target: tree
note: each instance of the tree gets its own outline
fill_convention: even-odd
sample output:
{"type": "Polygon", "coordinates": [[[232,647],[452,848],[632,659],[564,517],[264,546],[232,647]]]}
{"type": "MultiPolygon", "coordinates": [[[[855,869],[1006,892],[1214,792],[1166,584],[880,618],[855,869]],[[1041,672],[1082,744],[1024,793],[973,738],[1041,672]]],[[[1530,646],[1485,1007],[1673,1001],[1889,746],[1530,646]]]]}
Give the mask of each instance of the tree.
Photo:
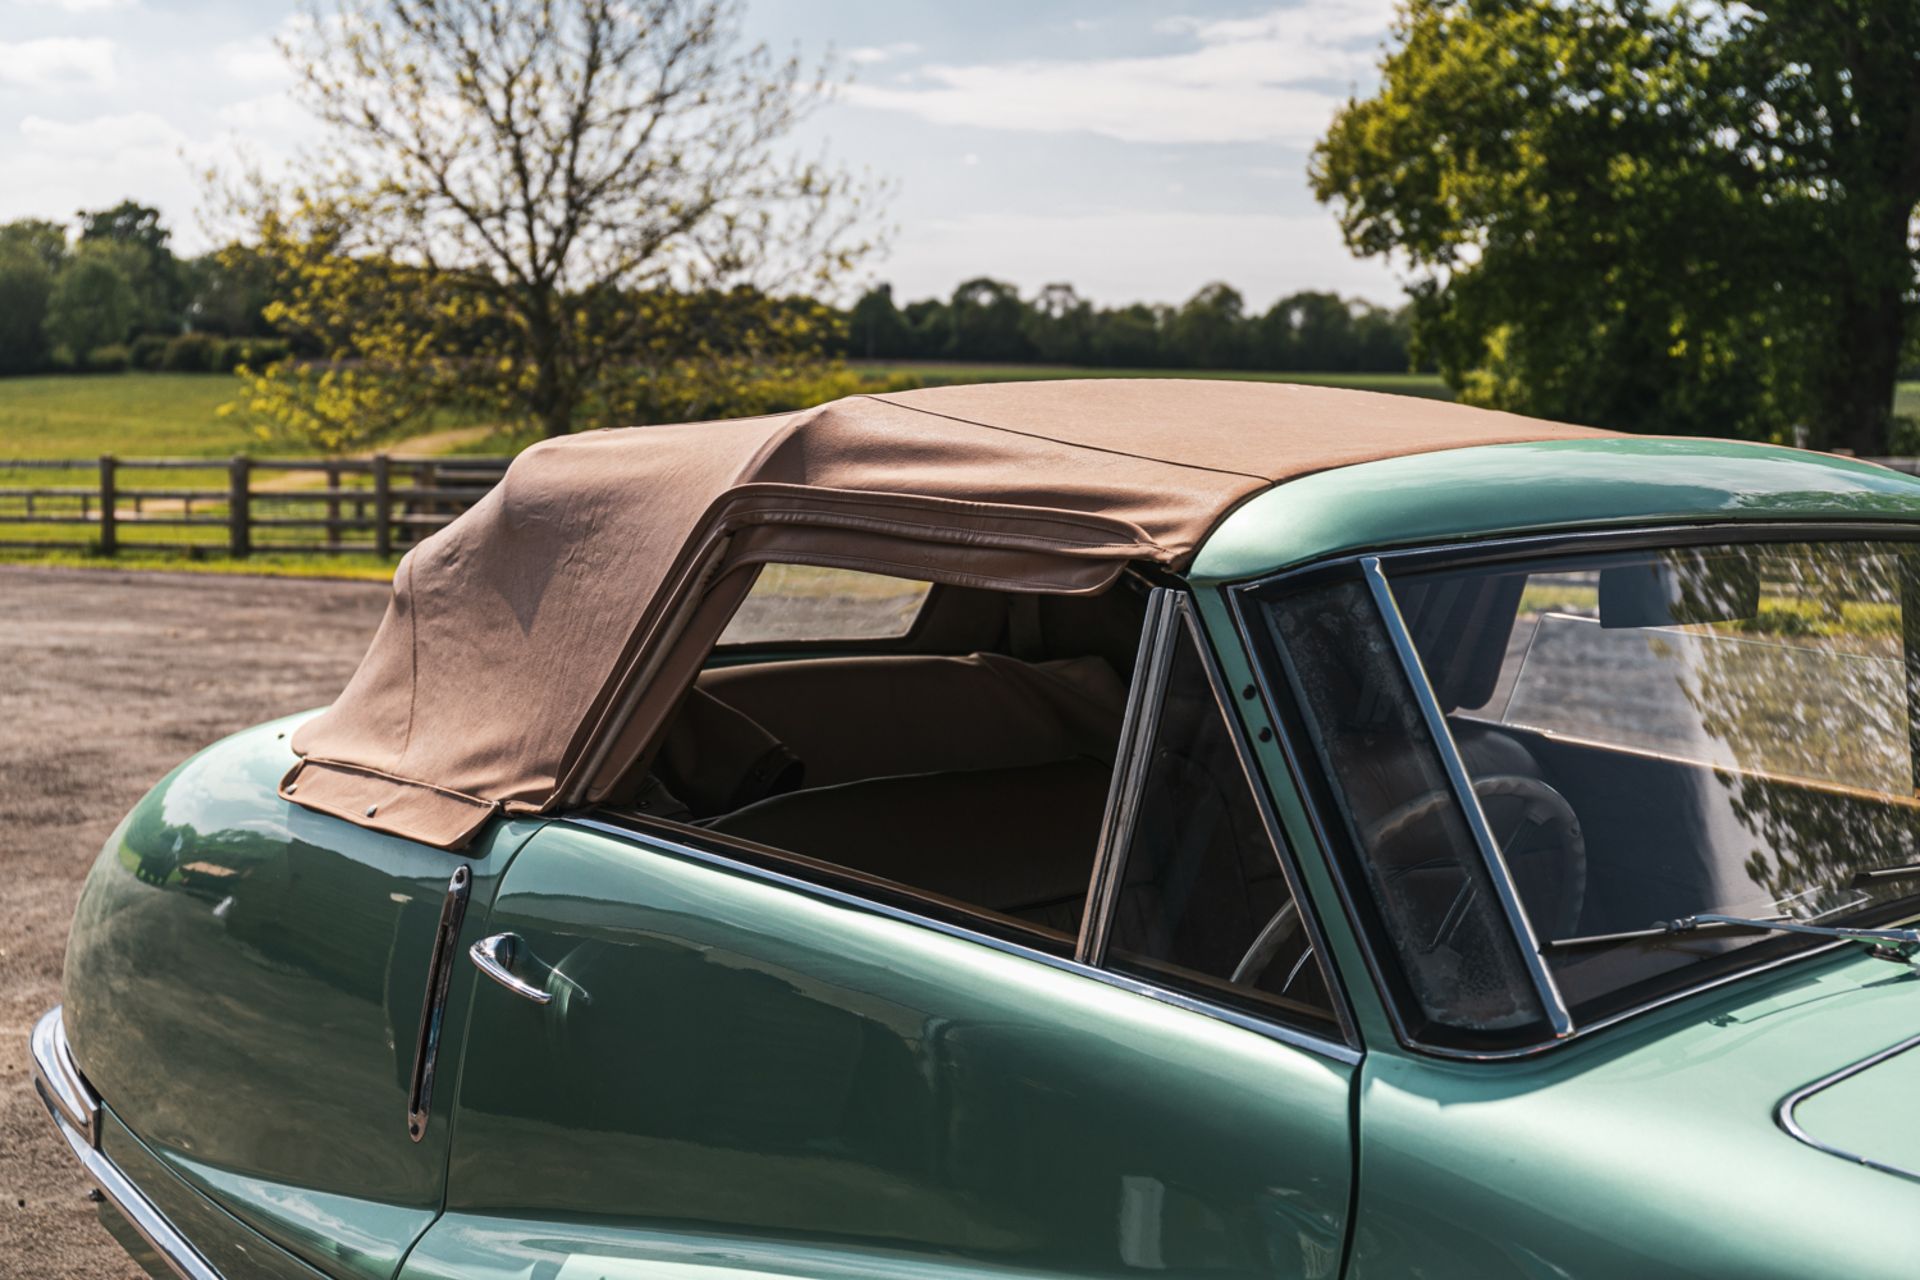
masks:
{"type": "Polygon", "coordinates": [[[151,332],[178,332],[185,325],[188,296],[185,273],[169,246],[170,232],[161,224],[159,210],[128,199],[108,210],[80,212],[79,244],[113,256],[133,287],[138,300],[133,328],[151,332]]]}
{"type": "Polygon", "coordinates": [[[205,254],[181,263],[188,297],[185,317],[192,328],[232,337],[266,336],[272,332],[263,312],[272,301],[278,268],[263,253],[247,245],[233,244],[218,252],[205,254]]]}
{"type": "Polygon", "coordinates": [[[1207,369],[1230,369],[1246,367],[1244,300],[1238,292],[1224,283],[1216,282],[1204,287],[1182,306],[1173,318],[1171,340],[1183,363],[1191,367],[1207,369]]]}
{"type": "Polygon", "coordinates": [[[1146,304],[1137,303],[1125,307],[1104,311],[1101,315],[1092,340],[1092,353],[1095,363],[1105,366],[1127,368],[1155,367],[1163,364],[1162,335],[1166,318],[1161,310],[1146,304]]]}
{"type": "Polygon", "coordinates": [[[1025,308],[1014,285],[980,276],[956,287],[949,305],[951,332],[947,354],[957,359],[992,361],[997,360],[1017,361],[1031,358],[1031,348],[1024,329],[1025,308]]]}
{"type": "Polygon", "coordinates": [[[44,324],[54,279],[53,272],[39,255],[25,248],[7,242],[0,228],[0,374],[35,372],[45,366],[49,353],[44,324]]]}
{"type": "Polygon", "coordinates": [[[1909,0],[1825,0],[1818,4],[1753,0],[1747,5],[1727,5],[1734,27],[1728,43],[1746,55],[1746,87],[1772,110],[1751,146],[1776,148],[1780,162],[1810,196],[1821,231],[1809,265],[1817,316],[1811,385],[1820,429],[1827,440],[1862,453],[1885,453],[1904,341],[1911,326],[1920,244],[1913,234],[1920,193],[1920,6],[1909,0]]]}
{"type": "Polygon", "coordinates": [[[57,272],[65,261],[68,252],[66,228],[57,223],[42,219],[20,219],[0,225],[0,251],[17,250],[33,255],[50,272],[57,272]]]}
{"type": "Polygon", "coordinates": [[[1080,296],[1071,284],[1056,282],[1044,286],[1031,304],[1026,328],[1036,356],[1041,360],[1054,363],[1083,364],[1091,360],[1091,340],[1095,317],[1092,305],[1080,296]]]}
{"type": "Polygon", "coordinates": [[[80,360],[96,348],[125,341],[137,315],[139,300],[116,256],[94,248],[77,252],[55,281],[48,301],[44,326],[47,336],[80,360]]]}
{"type": "Polygon", "coordinates": [[[1316,151],[1311,172],[1318,196],[1337,205],[1348,243],[1359,253],[1401,256],[1415,268],[1416,345],[1470,401],[1639,430],[1777,435],[1806,420],[1823,442],[1883,452],[1914,261],[1904,232],[1920,192],[1920,65],[1913,59],[1920,14],[1907,0],[1852,0],[1815,6],[1659,5],[1643,0],[1406,0],[1376,96],[1347,104],[1316,151]]]}
{"type": "Polygon", "coordinates": [[[910,354],[911,336],[907,323],[893,302],[891,285],[881,284],[863,294],[855,303],[848,315],[849,336],[848,349],[852,354],[869,359],[897,358],[910,354]]]}
{"type": "MultiPolygon", "coordinates": [[[[756,300],[833,282],[873,246],[862,230],[861,191],[849,177],[798,155],[787,139],[827,89],[822,77],[740,41],[733,0],[343,0],[325,13],[310,3],[305,26],[284,48],[328,140],[300,168],[313,177],[293,186],[244,179],[235,190],[259,248],[286,265],[271,322],[324,348],[330,365],[319,373],[289,362],[253,372],[249,406],[285,427],[325,418],[338,438],[376,397],[388,398],[377,418],[394,422],[402,405],[468,398],[553,435],[568,431],[587,408],[621,403],[619,384],[659,358],[658,299],[664,290],[725,293],[744,284],[756,300]],[[359,393],[343,401],[319,389],[325,377],[358,383],[359,393]]],[[[765,323],[738,358],[762,354],[793,327],[764,312],[765,323]]],[[[696,348],[687,369],[708,367],[696,348]]]]}

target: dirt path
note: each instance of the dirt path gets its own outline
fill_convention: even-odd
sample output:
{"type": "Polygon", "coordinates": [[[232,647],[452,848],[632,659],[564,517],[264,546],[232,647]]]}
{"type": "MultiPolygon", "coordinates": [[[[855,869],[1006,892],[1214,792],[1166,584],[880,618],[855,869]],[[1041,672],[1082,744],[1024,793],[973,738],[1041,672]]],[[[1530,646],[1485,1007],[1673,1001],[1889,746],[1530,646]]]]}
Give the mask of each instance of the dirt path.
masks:
{"type": "Polygon", "coordinates": [[[255,722],[330,700],[349,677],[385,606],[384,584],[0,567],[0,887],[0,1237],[0,1277],[139,1278],[141,1274],[99,1226],[70,1154],[56,1135],[31,1087],[26,1035],[40,1012],[56,1002],[68,923],[82,878],[112,827],[147,787],[198,747],[255,722]]]}

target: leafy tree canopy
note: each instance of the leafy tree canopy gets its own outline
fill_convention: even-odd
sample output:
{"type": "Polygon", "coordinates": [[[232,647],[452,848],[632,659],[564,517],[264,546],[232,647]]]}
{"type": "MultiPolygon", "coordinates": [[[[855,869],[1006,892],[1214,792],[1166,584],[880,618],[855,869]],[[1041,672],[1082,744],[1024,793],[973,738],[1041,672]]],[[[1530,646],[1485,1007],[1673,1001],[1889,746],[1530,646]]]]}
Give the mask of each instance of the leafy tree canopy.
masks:
{"type": "Polygon", "coordinates": [[[0,250],[18,250],[30,254],[51,272],[57,270],[65,260],[68,252],[66,229],[58,223],[43,219],[27,218],[0,224],[0,250]]]}
{"type": "Polygon", "coordinates": [[[104,246],[90,246],[75,253],[74,260],[57,275],[48,300],[44,325],[48,337],[80,360],[97,348],[125,341],[133,325],[140,305],[138,297],[116,253],[103,251],[104,246]]]}
{"type": "Polygon", "coordinates": [[[1313,156],[1316,194],[1336,205],[1349,245],[1412,268],[1417,346],[1469,400],[1565,419],[1650,431],[1778,435],[1803,422],[1825,443],[1883,453],[1915,275],[1907,224],[1920,197],[1919,8],[1907,0],[1841,0],[1819,4],[1657,4],[1642,0],[1405,0],[1377,93],[1343,109],[1313,156]]]}
{"type": "Polygon", "coordinates": [[[23,373],[38,369],[47,360],[48,348],[44,322],[55,275],[43,258],[28,248],[9,242],[0,228],[0,373],[23,373]]]}

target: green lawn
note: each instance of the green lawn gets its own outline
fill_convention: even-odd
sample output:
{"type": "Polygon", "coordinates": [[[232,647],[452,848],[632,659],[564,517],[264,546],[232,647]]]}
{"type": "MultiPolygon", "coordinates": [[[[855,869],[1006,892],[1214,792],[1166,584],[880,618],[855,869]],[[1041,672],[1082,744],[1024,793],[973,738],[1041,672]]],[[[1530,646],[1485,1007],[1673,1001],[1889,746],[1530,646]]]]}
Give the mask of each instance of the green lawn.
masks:
{"type": "Polygon", "coordinates": [[[930,386],[996,381],[1050,380],[1076,378],[1120,378],[1149,377],[1258,380],[1332,386],[1451,399],[1452,393],[1435,374],[1328,374],[1164,369],[1120,369],[1030,364],[991,364],[933,361],[850,361],[849,366],[873,382],[902,375],[930,386]]]}
{"type": "Polygon", "coordinates": [[[92,457],[108,452],[128,456],[225,456],[240,452],[262,452],[262,445],[238,419],[218,417],[217,407],[234,397],[240,386],[235,378],[225,374],[126,373],[94,376],[47,376],[0,379],[0,466],[9,458],[92,457]]]}
{"type": "MultiPolygon", "coordinates": [[[[131,373],[98,376],[56,376],[0,379],[0,488],[30,486],[96,487],[99,478],[93,459],[104,453],[127,457],[205,457],[206,470],[122,473],[122,487],[222,489],[226,482],[224,459],[238,452],[257,456],[292,456],[307,452],[281,442],[262,441],[238,419],[216,412],[237,391],[236,379],[224,374],[131,373]],[[9,468],[9,459],[71,458],[84,463],[75,470],[9,468]]],[[[224,560],[224,531],[216,527],[142,526],[124,505],[120,529],[123,540],[198,545],[202,559],[171,552],[130,553],[109,561],[82,551],[0,550],[0,560],[230,571],[385,576],[392,568],[365,556],[274,554],[272,542],[312,540],[314,531],[256,529],[257,555],[241,563],[224,560]]],[[[1412,374],[1295,374],[1093,369],[1068,366],[856,361],[850,366],[871,384],[906,381],[925,385],[1082,377],[1203,377],[1242,378],[1349,387],[1444,398],[1451,394],[1436,376],[1412,374]]],[[[0,524],[0,540],[85,541],[94,532],[85,525],[0,524]]],[[[303,498],[270,501],[264,514],[293,516],[324,513],[323,505],[303,498]]],[[[498,437],[441,442],[438,435],[430,451],[493,452],[500,448],[498,437]]],[[[1900,384],[1895,411],[1920,420],[1920,381],[1900,384]]],[[[223,518],[224,502],[197,503],[192,514],[223,518]]],[[[23,514],[22,499],[0,495],[0,513],[23,514]]],[[[50,513],[64,509],[41,502],[35,510],[50,513]]]]}

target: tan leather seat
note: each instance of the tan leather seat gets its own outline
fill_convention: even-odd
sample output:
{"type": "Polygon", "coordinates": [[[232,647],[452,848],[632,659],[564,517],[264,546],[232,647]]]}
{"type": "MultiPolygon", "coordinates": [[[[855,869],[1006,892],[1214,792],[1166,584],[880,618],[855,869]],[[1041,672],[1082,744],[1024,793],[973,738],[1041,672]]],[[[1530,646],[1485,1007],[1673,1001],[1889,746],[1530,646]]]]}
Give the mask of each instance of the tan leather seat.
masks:
{"type": "Polygon", "coordinates": [[[700,675],[697,687],[747,716],[803,762],[805,787],[830,786],[865,778],[1032,765],[1082,757],[1112,762],[1127,696],[1123,680],[1102,657],[1083,657],[1035,663],[985,652],[968,656],[888,655],[755,664],[710,669],[700,675]]]}
{"type": "Polygon", "coordinates": [[[875,778],[799,791],[764,800],[707,824],[711,830],[822,860],[1071,933],[1077,929],[1107,798],[1110,767],[1094,761],[1078,759],[1028,766],[875,778]]]}

